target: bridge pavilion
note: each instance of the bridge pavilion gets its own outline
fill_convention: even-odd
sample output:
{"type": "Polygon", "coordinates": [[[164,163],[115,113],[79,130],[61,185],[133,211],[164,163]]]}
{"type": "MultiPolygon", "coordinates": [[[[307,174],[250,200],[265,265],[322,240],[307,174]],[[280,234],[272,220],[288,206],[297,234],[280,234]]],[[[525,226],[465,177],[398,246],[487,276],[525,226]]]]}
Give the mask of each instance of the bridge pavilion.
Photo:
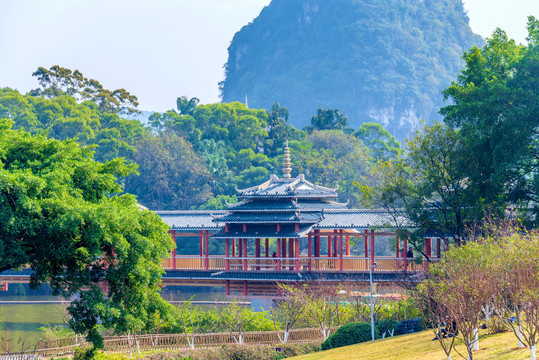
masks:
{"type": "MultiPolygon", "coordinates": [[[[239,203],[229,205],[227,210],[205,211],[156,211],[170,227],[170,232],[177,244],[186,241],[197,241],[199,250],[197,255],[178,254],[175,249],[170,259],[164,259],[164,266],[167,271],[163,279],[165,284],[208,286],[225,286],[227,295],[244,296],[275,296],[279,290],[275,283],[284,282],[348,281],[359,282],[368,281],[369,265],[373,267],[376,282],[392,282],[409,280],[411,275],[423,270],[423,266],[406,256],[407,240],[398,238],[395,224],[407,224],[403,214],[391,214],[385,211],[348,209],[346,204],[336,202],[337,190],[310,183],[302,174],[295,178],[291,177],[289,150],[286,146],[282,179],[272,174],[269,180],[260,185],[238,191],[239,203]],[[376,239],[389,237],[394,240],[395,256],[381,256],[377,254],[376,239]],[[222,243],[217,247],[225,250],[220,254],[210,254],[210,241],[222,243]]],[[[432,259],[440,258],[440,239],[436,239],[434,254],[432,239],[426,238],[424,255],[432,259]]]]}

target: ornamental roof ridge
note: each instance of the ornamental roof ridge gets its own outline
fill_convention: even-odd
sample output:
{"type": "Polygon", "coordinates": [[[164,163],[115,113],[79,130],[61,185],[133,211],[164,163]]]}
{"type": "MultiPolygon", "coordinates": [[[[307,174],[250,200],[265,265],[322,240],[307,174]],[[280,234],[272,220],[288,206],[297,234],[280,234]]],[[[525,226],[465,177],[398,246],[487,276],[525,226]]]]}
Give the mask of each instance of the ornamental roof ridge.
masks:
{"type": "Polygon", "coordinates": [[[328,202],[329,204],[338,206],[347,207],[350,202],[349,198],[346,203],[336,202],[338,201],[328,200],[328,202]]]}
{"type": "Polygon", "coordinates": [[[393,212],[400,213],[404,212],[404,209],[396,209],[392,210],[382,209],[324,209],[325,214],[326,213],[378,213],[389,213],[393,212]]]}
{"type": "Polygon", "coordinates": [[[235,190],[240,193],[244,193],[244,192],[260,190],[265,186],[269,185],[271,183],[272,179],[270,178],[271,179],[261,184],[244,189],[238,189],[236,186],[235,190]]]}
{"type": "Polygon", "coordinates": [[[247,200],[243,200],[232,204],[228,203],[225,199],[225,204],[229,207],[227,208],[232,208],[237,207],[241,205],[247,204],[253,201],[249,200],[248,198],[247,200]]]}

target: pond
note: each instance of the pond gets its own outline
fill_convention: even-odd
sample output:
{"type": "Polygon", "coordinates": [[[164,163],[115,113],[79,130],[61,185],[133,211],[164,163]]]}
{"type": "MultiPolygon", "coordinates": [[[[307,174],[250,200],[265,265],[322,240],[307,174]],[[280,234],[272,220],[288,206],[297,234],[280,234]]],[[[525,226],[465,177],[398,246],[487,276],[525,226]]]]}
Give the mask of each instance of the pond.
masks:
{"type": "MultiPolygon", "coordinates": [[[[27,284],[18,284],[10,283],[7,291],[0,292],[0,353],[11,352],[25,351],[34,349],[43,335],[39,328],[46,326],[64,326],[65,310],[66,305],[59,303],[62,299],[52,295],[52,290],[46,285],[37,290],[31,290],[27,284]]],[[[214,299],[214,294],[224,292],[217,288],[168,286],[163,289],[162,294],[164,298],[170,301],[183,301],[191,299],[195,301],[206,301],[214,299]]]]}

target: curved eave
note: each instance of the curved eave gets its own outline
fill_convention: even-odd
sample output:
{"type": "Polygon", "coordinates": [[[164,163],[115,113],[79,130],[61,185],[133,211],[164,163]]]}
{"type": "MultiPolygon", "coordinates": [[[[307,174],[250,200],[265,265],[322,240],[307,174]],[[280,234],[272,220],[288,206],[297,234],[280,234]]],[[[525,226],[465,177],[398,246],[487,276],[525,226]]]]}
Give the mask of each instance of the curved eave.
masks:
{"type": "Polygon", "coordinates": [[[304,198],[313,199],[332,199],[337,198],[338,194],[310,194],[292,193],[287,194],[268,194],[270,195],[259,194],[239,195],[236,197],[243,199],[266,199],[270,198],[289,199],[295,199],[293,200],[304,198]]]}

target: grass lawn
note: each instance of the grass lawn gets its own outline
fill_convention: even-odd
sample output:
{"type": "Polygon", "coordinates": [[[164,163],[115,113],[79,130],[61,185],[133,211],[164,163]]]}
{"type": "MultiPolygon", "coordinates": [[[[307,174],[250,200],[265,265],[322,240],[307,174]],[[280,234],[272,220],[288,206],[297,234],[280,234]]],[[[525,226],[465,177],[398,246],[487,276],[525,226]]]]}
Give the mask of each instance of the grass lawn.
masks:
{"type": "MultiPolygon", "coordinates": [[[[438,341],[432,341],[434,335],[432,331],[428,330],[419,333],[378,340],[370,342],[338,348],[326,351],[288,358],[292,360],[365,360],[441,360],[446,358],[438,341]]],[[[474,353],[474,359],[518,360],[530,358],[530,353],[528,349],[517,349],[517,341],[512,332],[493,335],[487,335],[484,330],[480,332],[479,343],[480,350],[474,353]]],[[[465,347],[461,344],[457,344],[457,350],[465,355],[465,347]]],[[[451,355],[453,360],[461,358],[453,351],[451,355]]]]}

